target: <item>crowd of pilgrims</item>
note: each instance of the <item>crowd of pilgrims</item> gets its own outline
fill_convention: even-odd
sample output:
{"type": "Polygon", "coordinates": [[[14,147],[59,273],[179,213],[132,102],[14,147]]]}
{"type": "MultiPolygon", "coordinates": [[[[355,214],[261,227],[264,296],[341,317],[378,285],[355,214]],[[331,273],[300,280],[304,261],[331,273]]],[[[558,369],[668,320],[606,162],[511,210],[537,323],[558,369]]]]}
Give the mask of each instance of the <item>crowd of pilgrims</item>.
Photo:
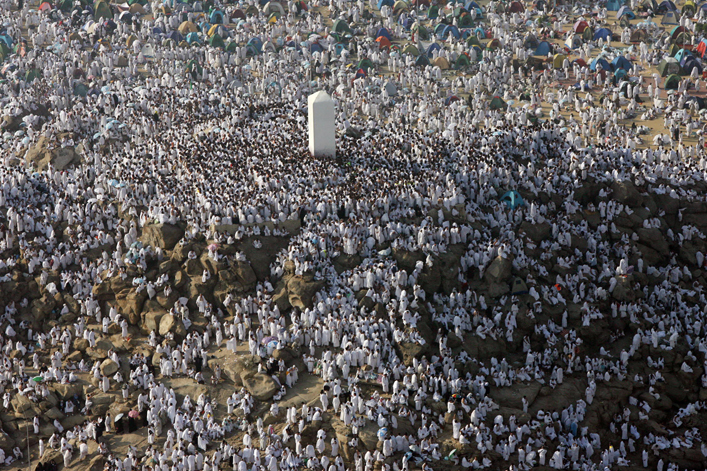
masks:
{"type": "MultiPolygon", "coordinates": [[[[1,297],[0,378],[4,411],[20,396],[38,403],[49,396],[50,386],[96,379],[100,392],[116,392],[135,407],[136,417],[93,417],[94,398],[78,395],[57,404],[63,414],[92,417],[66,430],[58,419],[32,418],[34,434],[49,423],[53,434],[32,450],[40,471],[73,466],[96,453],[104,455],[106,471],[182,471],[323,469],[327,471],[478,468],[523,470],[538,466],[584,470],[639,466],[675,471],[674,452],[688,450],[707,460],[707,450],[695,418],[707,407],[703,400],[675,405],[659,431],[650,419],[666,365],[660,353],[683,348],[682,373],[699,372],[700,387],[707,388],[704,286],[692,279],[693,269],[704,267],[704,255],[697,251],[692,268],[673,256],[663,265],[645,264],[630,235],[617,232],[616,219],[633,211],[604,192],[585,207],[573,198],[583,184],[631,181],[653,193],[698,203],[706,200],[694,186],[706,180],[704,151],[666,137],[666,146],[637,149],[639,135],[618,125],[626,112],[612,105],[607,109],[572,90],[559,90],[578,115],[531,125],[526,109],[489,110],[486,90],[511,100],[522,90],[539,90],[562,77],[591,82],[589,71],[576,65],[545,72],[512,69],[513,54],[524,55],[519,35],[502,14],[491,28],[506,47],[490,53],[465,76],[448,76],[432,66],[420,72],[370,43],[359,42],[336,63],[332,51],[271,53],[251,58],[210,48],[168,49],[155,43],[156,61],[146,62],[139,48],[150,40],[154,26],[171,31],[179,24],[150,5],[156,19],[67,40],[83,20],[56,21],[3,1],[0,13],[6,31],[15,39],[30,25],[34,47],[25,57],[11,56],[0,100],[11,116],[24,115],[25,133],[4,139],[0,172],[0,294],[18,271],[37,278],[41,291],[70,294],[77,304],[57,307],[55,319],[73,310],[76,322],[45,329],[31,322],[30,300],[7,302],[1,297]],[[125,313],[94,298],[94,287],[117,275],[152,297],[177,290],[167,273],[148,280],[148,266],[170,255],[139,242],[143,227],[152,223],[185,225],[183,244],[208,239],[213,260],[248,261],[245,253],[227,254],[218,249],[248,238],[257,251],[273,236],[290,239],[252,294],[231,293],[220,303],[180,296],[171,309],[187,331],[182,341],[151,331],[146,342],[159,359],[110,351],[107,356],[131,371],[104,375],[97,361],[67,361],[77,338],[94,347],[115,323],[124,339],[134,335],[125,313]],[[287,378],[263,415],[255,397],[238,386],[223,404],[210,394],[179,398],[164,379],[184,376],[213,387],[228,381],[210,355],[225,348],[232,357],[249,353],[262,358],[261,371],[287,378]],[[337,158],[312,158],[306,148],[306,98],[311,89],[303,58],[316,63],[316,87],[330,90],[337,104],[337,158]],[[541,411],[525,398],[511,411],[492,391],[535,383],[556,389],[569,379],[582,387],[580,397],[541,411]],[[77,168],[39,172],[15,163],[42,134],[57,148],[82,144],[77,168]],[[325,282],[309,309],[281,312],[273,299],[275,283],[289,270],[325,282]],[[511,259],[514,272],[523,272],[529,295],[493,297],[474,289],[497,257],[511,259]],[[587,420],[600,386],[630,381],[635,391],[606,425],[587,420]],[[624,347],[625,331],[612,332],[610,344],[597,351],[586,349],[579,329],[608,317],[626,319],[639,326],[624,347]],[[620,277],[634,270],[660,279],[635,301],[607,303],[620,277]],[[426,292],[424,277],[449,253],[460,254],[451,292],[426,292]],[[354,53],[395,72],[385,80],[372,75],[351,82],[355,70],[343,71],[346,55],[354,53]],[[321,376],[322,392],[314,403],[299,404],[290,392],[303,374],[321,376]],[[109,91],[76,98],[70,77],[92,76],[109,91]],[[111,451],[111,435],[145,431],[148,445],[111,451]],[[273,357],[274,351],[286,347],[301,350],[306,372],[273,357]],[[551,225],[549,236],[538,243],[518,228],[523,223],[551,225]],[[528,195],[527,205],[511,210],[499,197],[509,188],[528,195]],[[484,344],[499,341],[519,346],[515,354],[485,355],[484,344]],[[205,67],[200,80],[184,80],[183,66],[193,58],[205,67]],[[388,80],[419,92],[395,97],[380,91],[388,80]],[[423,254],[411,270],[401,268],[391,253],[423,254]],[[430,354],[404,362],[400,345],[423,346],[430,354]],[[334,261],[341,256],[361,258],[356,267],[337,271],[334,261]],[[655,349],[642,374],[635,373],[644,345],[655,349]],[[363,446],[366,429],[381,430],[378,447],[363,446]],[[347,444],[320,423],[343,423],[347,444]],[[442,105],[451,89],[469,94],[469,99],[442,105]],[[456,341],[479,343],[478,358],[452,343],[456,341]],[[585,209],[600,214],[596,228],[579,216],[585,209]],[[30,84],[19,78],[32,67],[43,75],[30,84]],[[212,230],[218,225],[240,225],[238,232],[226,234],[212,230]],[[81,46],[109,37],[115,48],[81,46]],[[533,326],[529,335],[518,334],[518,324],[530,320],[533,326]],[[284,225],[298,219],[302,229],[290,235],[284,225]],[[198,317],[207,319],[204,331],[190,328],[198,317]],[[550,260],[566,270],[561,274],[547,272],[550,260]],[[53,107],[49,119],[39,117],[40,105],[53,107]],[[130,34],[138,36],[133,48],[121,50],[130,34]],[[54,54],[38,46],[60,41],[54,54]],[[115,66],[123,52],[128,55],[128,67],[115,66]],[[585,250],[572,246],[578,236],[587,241],[585,250]],[[60,462],[46,458],[52,449],[61,452],[60,462]],[[108,129],[112,117],[126,126],[108,129]]],[[[270,26],[255,16],[234,38],[242,44],[255,35],[276,36],[326,30],[322,17],[312,13],[270,26]]],[[[666,230],[672,242],[686,250],[706,235],[692,224],[666,230]]],[[[331,2],[332,13],[358,22],[367,6],[362,2],[331,2]]],[[[388,17],[370,19],[366,34],[384,24],[399,38],[406,33],[388,17]]],[[[0,448],[0,462],[18,465],[26,450],[0,448]]],[[[454,60],[463,46],[451,39],[438,54],[454,60]]],[[[631,95],[652,94],[652,84],[640,77],[631,95]]],[[[661,228],[660,207],[642,226],[661,228]]],[[[534,108],[550,96],[533,92],[530,103],[534,108]]],[[[678,111],[669,120],[692,120],[678,111]]]]}

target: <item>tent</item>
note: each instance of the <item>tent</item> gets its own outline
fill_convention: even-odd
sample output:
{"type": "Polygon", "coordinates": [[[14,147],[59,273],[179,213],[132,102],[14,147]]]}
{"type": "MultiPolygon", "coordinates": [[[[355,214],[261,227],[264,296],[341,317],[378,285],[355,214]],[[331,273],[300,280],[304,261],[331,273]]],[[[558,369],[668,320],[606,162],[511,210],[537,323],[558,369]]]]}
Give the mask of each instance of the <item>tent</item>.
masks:
{"type": "Polygon", "coordinates": [[[625,16],[630,20],[636,19],[636,15],[631,10],[629,6],[625,5],[619,9],[619,10],[617,14],[617,19],[620,19],[625,16]]]}
{"type": "Polygon", "coordinates": [[[595,40],[602,39],[606,41],[607,40],[611,39],[612,34],[610,30],[606,28],[599,28],[594,34],[593,39],[595,40]]]}
{"type": "Polygon", "coordinates": [[[401,0],[397,0],[393,6],[393,13],[396,15],[409,10],[409,5],[403,1],[401,0]]]}
{"type": "Polygon", "coordinates": [[[285,12],[283,6],[278,2],[273,0],[268,2],[263,9],[263,13],[268,16],[274,13],[284,16],[285,12]]]}
{"type": "Polygon", "coordinates": [[[704,109],[706,105],[705,101],[702,97],[691,96],[686,98],[685,103],[685,107],[688,107],[691,102],[696,102],[697,104],[698,109],[704,109]]]}
{"type": "Polygon", "coordinates": [[[40,72],[36,69],[29,69],[25,74],[25,81],[29,83],[36,79],[41,77],[41,76],[40,72]]]}
{"type": "Polygon", "coordinates": [[[459,18],[458,22],[458,26],[462,28],[470,28],[474,26],[474,23],[472,19],[471,15],[465,12],[459,18]]]}
{"type": "Polygon", "coordinates": [[[679,75],[675,74],[672,74],[667,77],[665,81],[664,88],[667,90],[675,90],[677,89],[681,79],[679,75]]]}
{"type": "Polygon", "coordinates": [[[687,32],[686,28],[682,26],[675,26],[675,27],[671,29],[670,34],[671,40],[675,40],[680,33],[687,32]]]}
{"type": "Polygon", "coordinates": [[[379,45],[379,49],[383,49],[387,48],[389,49],[392,44],[390,40],[387,38],[383,36],[379,36],[376,40],[376,41],[379,45]]]}
{"type": "Polygon", "coordinates": [[[619,0],[608,0],[607,4],[606,5],[607,11],[618,11],[622,5],[623,1],[619,0]]]}
{"type": "Polygon", "coordinates": [[[236,42],[232,41],[230,41],[227,45],[225,49],[225,51],[230,53],[238,51],[237,50],[238,45],[236,42]]]}
{"type": "Polygon", "coordinates": [[[514,296],[526,294],[529,292],[526,284],[521,278],[517,277],[513,280],[511,291],[511,295],[514,296]]]}
{"type": "Polygon", "coordinates": [[[512,1],[514,2],[511,2],[507,9],[508,14],[509,13],[521,13],[525,11],[525,9],[521,3],[517,1],[512,1]]]}
{"type": "Polygon", "coordinates": [[[610,63],[605,59],[600,57],[598,57],[592,61],[590,66],[590,70],[595,71],[596,71],[599,66],[602,70],[607,71],[612,71],[612,67],[610,63]]]}
{"type": "Polygon", "coordinates": [[[493,110],[505,110],[507,109],[507,105],[505,101],[500,97],[498,96],[494,96],[491,101],[490,104],[490,109],[493,110]]]}
{"type": "Polygon", "coordinates": [[[638,43],[642,42],[646,40],[648,36],[647,31],[643,29],[637,29],[633,31],[632,30],[630,38],[630,42],[634,43],[638,43]]]}
{"type": "Polygon", "coordinates": [[[233,12],[232,17],[234,19],[245,19],[246,17],[246,15],[242,9],[237,9],[233,12]]]}
{"type": "Polygon", "coordinates": [[[550,53],[551,49],[551,48],[550,44],[546,41],[541,41],[535,50],[535,51],[533,55],[538,56],[546,56],[550,53]]]}
{"type": "Polygon", "coordinates": [[[501,44],[499,39],[497,38],[495,38],[493,39],[487,43],[486,48],[489,49],[497,49],[501,47],[501,44]]]}
{"type": "Polygon", "coordinates": [[[417,24],[414,24],[411,30],[412,32],[417,34],[417,38],[420,40],[429,40],[430,38],[430,34],[426,27],[419,24],[420,23],[415,23],[417,24]]]}
{"type": "Polygon", "coordinates": [[[572,63],[576,63],[581,67],[586,67],[587,65],[585,60],[581,58],[577,58],[572,61],[572,63]]]}
{"type": "Polygon", "coordinates": [[[663,15],[661,22],[662,25],[675,25],[679,24],[678,18],[675,12],[671,11],[670,11],[663,15]]]}
{"type": "Polygon", "coordinates": [[[199,31],[197,27],[193,22],[189,21],[183,21],[178,28],[178,32],[185,36],[190,33],[199,31]]]}
{"type": "Polygon", "coordinates": [[[632,65],[630,61],[623,56],[617,56],[612,60],[611,65],[613,70],[616,71],[619,69],[623,69],[627,71],[629,71],[632,67],[632,65]]]}
{"type": "Polygon", "coordinates": [[[151,44],[147,43],[141,48],[141,52],[144,57],[151,60],[155,58],[155,52],[153,47],[151,44]]]}
{"type": "Polygon", "coordinates": [[[583,20],[579,20],[574,24],[573,28],[574,32],[579,34],[583,33],[586,28],[588,27],[588,23],[583,20]]]}
{"type": "Polygon", "coordinates": [[[690,55],[686,55],[682,60],[680,64],[683,70],[686,75],[690,75],[696,67],[699,75],[701,75],[704,70],[700,60],[694,56],[690,55]]]}
{"type": "Polygon", "coordinates": [[[224,20],[224,15],[222,11],[218,10],[213,10],[209,16],[209,23],[214,24],[223,24],[224,20]]]}
{"type": "Polygon", "coordinates": [[[445,99],[445,106],[448,106],[453,103],[460,100],[460,98],[459,97],[455,95],[451,95],[445,99]]]}
{"type": "Polygon", "coordinates": [[[567,57],[563,54],[555,54],[553,58],[553,68],[558,69],[562,68],[564,61],[567,57]]]}
{"type": "Polygon", "coordinates": [[[481,44],[478,39],[477,37],[472,35],[473,36],[470,36],[466,43],[468,47],[477,46],[481,46],[481,44]]]}
{"type": "Polygon", "coordinates": [[[379,0],[377,4],[378,10],[379,10],[384,6],[394,7],[394,0],[379,0]]]}
{"type": "Polygon", "coordinates": [[[250,39],[246,45],[246,47],[251,46],[255,49],[256,53],[256,55],[261,53],[263,44],[262,40],[258,37],[254,37],[250,39]]]}
{"type": "Polygon", "coordinates": [[[433,60],[432,63],[433,65],[438,67],[443,70],[446,70],[450,68],[450,66],[449,61],[445,58],[441,56],[433,60]]]}
{"type": "Polygon", "coordinates": [[[593,40],[594,32],[592,28],[590,27],[586,27],[582,34],[582,39],[585,41],[589,41],[593,40]]]}
{"type": "Polygon", "coordinates": [[[11,36],[7,34],[4,34],[0,35],[0,42],[3,42],[8,48],[12,48],[13,44],[13,40],[11,36]]]}
{"type": "Polygon", "coordinates": [[[349,26],[345,20],[341,19],[337,19],[333,24],[331,32],[342,33],[347,33],[351,34],[352,32],[349,26]]]}
{"type": "Polygon", "coordinates": [[[618,69],[614,74],[613,81],[614,84],[618,84],[620,81],[629,79],[625,78],[629,75],[628,74],[626,70],[622,69],[618,69]]]}
{"type": "Polygon", "coordinates": [[[672,1],[668,0],[665,0],[659,4],[657,11],[658,14],[665,13],[669,11],[675,12],[679,11],[678,10],[676,6],[672,1]]]}
{"type": "Polygon", "coordinates": [[[225,49],[225,44],[221,36],[217,33],[210,37],[208,41],[209,45],[215,48],[218,48],[225,49]]]}
{"type": "Polygon", "coordinates": [[[681,48],[673,56],[678,62],[682,62],[682,61],[684,57],[692,55],[693,54],[689,51],[683,48],[681,48]]]}
{"type": "Polygon", "coordinates": [[[185,72],[191,75],[193,79],[197,80],[198,76],[203,76],[203,69],[199,63],[195,60],[191,60],[187,65],[185,68],[185,72]]]}
{"type": "Polygon", "coordinates": [[[688,0],[683,6],[681,10],[681,13],[688,16],[689,17],[693,16],[696,12],[697,7],[696,6],[696,5],[692,0],[688,0]]]}
{"type": "Polygon", "coordinates": [[[676,38],[674,39],[673,44],[676,45],[683,47],[687,45],[690,45],[692,41],[691,35],[690,34],[686,32],[681,32],[683,33],[678,34],[676,38]]]}
{"type": "Polygon", "coordinates": [[[442,47],[437,43],[431,43],[426,52],[427,56],[431,58],[432,57],[434,52],[442,49],[442,47]]]}
{"type": "Polygon", "coordinates": [[[680,74],[681,70],[679,62],[673,57],[667,57],[661,61],[657,67],[658,72],[661,77],[665,77],[669,75],[676,74],[680,74]]]}
{"type": "Polygon", "coordinates": [[[73,92],[75,96],[86,97],[88,92],[88,89],[85,84],[81,83],[79,83],[74,86],[73,91],[73,92]]]}
{"type": "Polygon", "coordinates": [[[106,19],[112,19],[113,15],[109,5],[103,0],[99,0],[94,6],[94,20],[98,22],[99,20],[106,19]]]}
{"type": "Polygon", "coordinates": [[[459,39],[461,35],[460,34],[459,30],[456,26],[452,25],[446,25],[441,34],[442,39],[448,38],[451,34],[455,39],[459,39]]]}
{"type": "Polygon", "coordinates": [[[374,66],[371,60],[367,58],[362,58],[364,59],[361,59],[358,65],[358,69],[362,69],[367,71],[370,69],[374,68],[374,66]]]}
{"type": "Polygon", "coordinates": [[[415,64],[416,66],[423,67],[430,65],[430,62],[427,56],[427,55],[422,54],[416,59],[415,64]]]}
{"type": "Polygon", "coordinates": [[[38,11],[42,12],[46,12],[51,11],[53,7],[52,6],[49,2],[44,2],[39,6],[38,11]]]}
{"type": "Polygon", "coordinates": [[[576,49],[580,47],[581,47],[582,42],[581,38],[573,34],[573,35],[569,36],[567,40],[565,42],[566,47],[570,49],[576,49]]]}
{"type": "Polygon", "coordinates": [[[194,32],[186,35],[186,42],[191,45],[192,44],[199,44],[202,42],[201,41],[199,37],[199,33],[194,32]]]}
{"type": "Polygon", "coordinates": [[[528,33],[525,37],[524,39],[523,46],[525,49],[531,49],[535,50],[538,46],[539,42],[534,34],[530,33],[528,33]]]}
{"type": "Polygon", "coordinates": [[[525,203],[521,195],[515,190],[512,190],[505,193],[500,199],[500,201],[505,202],[509,209],[514,209],[520,206],[524,206],[525,203]]]}
{"type": "Polygon", "coordinates": [[[464,53],[460,54],[455,63],[454,69],[459,69],[467,66],[470,65],[470,59],[468,55],[464,53]]]}
{"type": "Polygon", "coordinates": [[[376,34],[376,38],[382,36],[386,38],[390,41],[392,42],[393,38],[390,32],[385,28],[380,28],[376,34]]]}
{"type": "Polygon", "coordinates": [[[415,56],[419,56],[420,54],[418,48],[414,45],[410,43],[409,43],[402,49],[401,53],[404,54],[410,54],[415,56]]]}
{"type": "Polygon", "coordinates": [[[439,14],[439,7],[435,4],[430,6],[427,12],[427,15],[428,19],[434,19],[438,18],[439,14]]]}

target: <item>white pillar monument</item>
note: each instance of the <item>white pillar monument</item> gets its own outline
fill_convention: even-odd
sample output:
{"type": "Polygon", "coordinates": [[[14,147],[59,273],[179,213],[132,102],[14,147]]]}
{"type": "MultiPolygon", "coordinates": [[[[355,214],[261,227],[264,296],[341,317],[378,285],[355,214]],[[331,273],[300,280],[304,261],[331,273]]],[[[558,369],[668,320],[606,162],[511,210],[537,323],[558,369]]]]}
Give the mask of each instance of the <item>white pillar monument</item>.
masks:
{"type": "Polygon", "coordinates": [[[312,155],[317,157],[321,156],[330,157],[334,157],[336,153],[336,141],[335,106],[331,97],[324,91],[318,91],[308,97],[308,118],[309,140],[309,149],[312,155]]]}

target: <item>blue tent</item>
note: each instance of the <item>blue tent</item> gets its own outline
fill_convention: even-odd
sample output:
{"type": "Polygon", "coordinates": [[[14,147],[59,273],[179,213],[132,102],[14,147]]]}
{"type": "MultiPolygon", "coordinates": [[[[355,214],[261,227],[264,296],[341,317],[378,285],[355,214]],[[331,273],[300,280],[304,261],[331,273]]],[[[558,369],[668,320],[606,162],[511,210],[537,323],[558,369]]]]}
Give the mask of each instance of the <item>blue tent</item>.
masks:
{"type": "Polygon", "coordinates": [[[623,16],[625,15],[630,20],[632,20],[636,18],[635,14],[631,11],[630,7],[626,5],[623,5],[618,11],[617,15],[617,19],[619,19],[623,16]]]}
{"type": "Polygon", "coordinates": [[[382,36],[386,38],[390,41],[392,42],[393,39],[391,33],[385,28],[380,28],[377,33],[375,37],[377,38],[382,36]]]}
{"type": "Polygon", "coordinates": [[[474,35],[478,35],[481,39],[485,39],[486,38],[486,34],[482,27],[477,27],[473,32],[474,35]]]}
{"type": "Polygon", "coordinates": [[[323,51],[323,47],[318,43],[314,42],[316,43],[312,43],[309,47],[310,52],[313,53],[317,52],[321,53],[323,51]]]}
{"type": "Polygon", "coordinates": [[[466,4],[465,9],[470,12],[472,7],[473,8],[481,9],[480,5],[476,2],[473,0],[466,4]]]}
{"type": "Polygon", "coordinates": [[[154,27],[152,30],[153,35],[158,36],[164,34],[163,30],[162,29],[158,27],[154,27]]]}
{"type": "Polygon", "coordinates": [[[612,35],[610,30],[606,28],[599,28],[594,34],[593,40],[597,40],[601,38],[601,39],[605,40],[610,39],[612,35]]]}
{"type": "Polygon", "coordinates": [[[682,48],[676,53],[674,57],[678,62],[682,62],[683,58],[692,55],[692,53],[686,49],[682,48]]]}
{"type": "Polygon", "coordinates": [[[623,69],[627,71],[629,71],[632,67],[632,65],[630,61],[623,56],[618,56],[612,61],[611,65],[613,70],[616,71],[619,69],[623,69]]]}
{"type": "Polygon", "coordinates": [[[620,8],[623,2],[622,0],[609,0],[606,7],[608,12],[609,11],[618,11],[620,8]]]}
{"type": "Polygon", "coordinates": [[[184,40],[184,38],[182,34],[177,31],[172,31],[166,35],[166,39],[171,39],[175,41],[177,43],[179,43],[184,40]]]}
{"type": "Polygon", "coordinates": [[[255,48],[259,55],[262,51],[262,44],[263,44],[261,39],[257,37],[252,37],[248,42],[246,46],[251,45],[255,48]]]}
{"type": "Polygon", "coordinates": [[[209,22],[212,24],[223,24],[223,14],[224,13],[219,10],[214,10],[209,16],[209,22]]]}
{"type": "Polygon", "coordinates": [[[386,5],[392,8],[394,5],[394,0],[379,0],[378,3],[378,9],[380,10],[382,7],[386,5]]]}
{"type": "Polygon", "coordinates": [[[201,43],[198,33],[194,32],[187,34],[186,38],[186,42],[190,44],[199,43],[201,43]]]}
{"type": "Polygon", "coordinates": [[[422,67],[430,65],[430,61],[426,55],[422,54],[416,59],[415,64],[417,66],[422,67]]]}
{"type": "Polygon", "coordinates": [[[2,41],[10,48],[14,47],[13,46],[13,40],[11,36],[7,34],[4,34],[0,35],[0,41],[2,41]]]}
{"type": "Polygon", "coordinates": [[[668,0],[664,0],[664,1],[660,3],[658,8],[658,12],[676,11],[678,10],[676,6],[672,1],[668,0]]]}
{"type": "Polygon", "coordinates": [[[512,190],[507,192],[502,196],[500,200],[506,203],[506,204],[510,209],[514,209],[517,207],[525,205],[524,201],[521,195],[515,190],[512,190]]]}
{"type": "Polygon", "coordinates": [[[692,73],[693,69],[697,68],[699,74],[701,74],[703,70],[703,67],[699,59],[691,55],[686,55],[680,62],[680,64],[686,74],[689,75],[692,73]]]}
{"type": "Polygon", "coordinates": [[[439,50],[443,49],[442,48],[439,44],[435,43],[432,43],[428,48],[427,52],[426,53],[428,57],[433,57],[433,52],[439,50]]]}
{"type": "Polygon", "coordinates": [[[623,69],[618,69],[614,74],[614,83],[617,84],[628,75],[627,71],[623,69]]]}
{"type": "Polygon", "coordinates": [[[597,66],[601,66],[602,69],[607,72],[612,71],[612,67],[610,63],[603,58],[599,57],[598,56],[590,65],[590,70],[595,71],[596,71],[597,67],[597,66]]]}
{"type": "Polygon", "coordinates": [[[543,42],[540,42],[533,55],[538,56],[547,56],[550,52],[551,48],[550,44],[546,41],[541,41],[543,42]]]}
{"type": "Polygon", "coordinates": [[[442,39],[447,38],[450,34],[454,36],[455,40],[460,38],[460,34],[459,30],[456,26],[452,25],[448,25],[443,29],[442,34],[442,39]]]}
{"type": "MultiPolygon", "coordinates": [[[[412,17],[408,17],[398,22],[409,32],[414,24],[414,21],[412,17]]],[[[402,19],[402,14],[401,17],[402,19]]]]}

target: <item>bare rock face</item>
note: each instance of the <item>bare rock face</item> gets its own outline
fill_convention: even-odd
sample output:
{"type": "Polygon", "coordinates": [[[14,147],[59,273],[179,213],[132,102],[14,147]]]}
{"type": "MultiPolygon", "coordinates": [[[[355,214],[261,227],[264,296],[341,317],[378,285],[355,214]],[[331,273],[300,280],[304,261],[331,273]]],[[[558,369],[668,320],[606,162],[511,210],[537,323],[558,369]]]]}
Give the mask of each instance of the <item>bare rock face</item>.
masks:
{"type": "Polygon", "coordinates": [[[27,161],[36,165],[38,171],[46,170],[50,164],[56,170],[64,170],[79,163],[81,159],[74,146],[50,148],[51,144],[46,136],[41,136],[36,145],[29,150],[26,156],[27,161]]]}
{"type": "Polygon", "coordinates": [[[324,287],[324,281],[314,281],[311,276],[294,276],[287,282],[287,289],[289,296],[289,302],[291,306],[302,310],[313,307],[313,298],[316,293],[317,292],[324,287]]]}
{"type": "Polygon", "coordinates": [[[117,363],[110,359],[106,359],[101,363],[100,368],[101,373],[106,376],[112,376],[118,371],[119,367],[117,363]]]}
{"type": "Polygon", "coordinates": [[[155,247],[168,250],[172,250],[179,241],[184,235],[184,230],[178,226],[169,224],[151,224],[143,227],[142,239],[143,243],[155,247]]]}
{"type": "Polygon", "coordinates": [[[243,378],[243,385],[256,400],[262,401],[266,401],[271,399],[279,389],[279,388],[275,380],[269,375],[261,373],[257,373],[255,374],[249,375],[243,378]]]}

